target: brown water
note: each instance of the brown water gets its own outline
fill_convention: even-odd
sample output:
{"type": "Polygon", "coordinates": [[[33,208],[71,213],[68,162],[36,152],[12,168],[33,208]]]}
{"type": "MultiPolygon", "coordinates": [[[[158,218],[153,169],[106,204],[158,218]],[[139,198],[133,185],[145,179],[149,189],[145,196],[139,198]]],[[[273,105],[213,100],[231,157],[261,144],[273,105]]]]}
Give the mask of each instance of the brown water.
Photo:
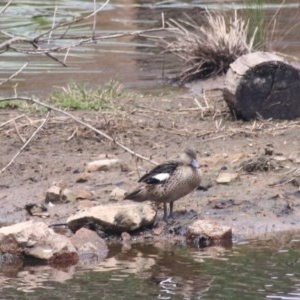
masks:
{"type": "MultiPolygon", "coordinates": [[[[99,85],[112,79],[118,79],[126,88],[153,92],[171,88],[166,79],[172,77],[178,70],[179,65],[175,58],[169,55],[161,53],[152,39],[132,37],[126,37],[117,39],[107,39],[100,43],[75,48],[70,51],[67,61],[67,67],[63,67],[59,64],[44,56],[36,56],[11,52],[2,53],[0,63],[0,79],[5,79],[21,67],[25,62],[29,63],[25,70],[15,79],[1,87],[4,94],[8,95],[13,93],[13,87],[17,84],[19,93],[30,95],[46,95],[52,91],[54,86],[62,86],[72,81],[89,83],[99,85]]],[[[162,12],[166,20],[170,18],[180,18],[185,13],[198,21],[204,9],[231,11],[235,9],[245,10],[244,1],[137,1],[129,0],[125,1],[113,0],[98,14],[96,34],[110,35],[119,32],[133,32],[137,30],[160,27],[162,12]]],[[[0,17],[0,29],[18,35],[33,36],[43,31],[43,23],[52,24],[55,2],[51,1],[23,0],[13,1],[9,9],[0,17]]],[[[278,50],[282,49],[288,54],[294,55],[300,58],[300,32],[294,26],[299,18],[299,3],[295,1],[285,1],[284,5],[277,17],[277,24],[271,45],[273,49],[278,50]]],[[[65,21],[85,14],[93,10],[94,5],[92,0],[72,1],[66,0],[57,5],[56,21],[65,21]]],[[[267,1],[263,11],[266,17],[266,22],[270,21],[281,5],[281,1],[267,1]]],[[[91,35],[92,20],[85,25],[77,28],[71,33],[76,34],[91,35]]],[[[56,56],[63,61],[64,53],[61,53],[56,56]]],[[[98,1],[98,5],[104,3],[98,1]]]]}

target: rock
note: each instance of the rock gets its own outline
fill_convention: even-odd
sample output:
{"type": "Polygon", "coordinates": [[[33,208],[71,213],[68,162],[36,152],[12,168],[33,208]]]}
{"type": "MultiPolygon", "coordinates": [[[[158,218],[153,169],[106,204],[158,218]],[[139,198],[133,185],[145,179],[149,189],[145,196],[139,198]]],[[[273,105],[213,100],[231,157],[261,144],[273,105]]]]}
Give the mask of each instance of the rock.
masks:
{"type": "Polygon", "coordinates": [[[121,163],[121,162],[119,159],[115,158],[113,159],[103,159],[91,162],[88,163],[86,167],[86,171],[90,172],[101,171],[107,171],[113,168],[119,167],[121,163]]]}
{"type": "Polygon", "coordinates": [[[122,232],[121,237],[123,242],[130,242],[132,238],[130,234],[126,232],[122,232]]]}
{"type": "Polygon", "coordinates": [[[67,221],[69,228],[74,232],[85,225],[85,223],[92,222],[102,227],[106,231],[114,231],[120,233],[124,231],[133,231],[138,229],[144,226],[148,226],[153,224],[155,220],[156,215],[156,211],[153,207],[149,201],[140,203],[126,200],[119,203],[105,205],[101,205],[88,208],[69,217],[67,221]]]}
{"type": "Polygon", "coordinates": [[[105,241],[95,232],[85,228],[81,228],[71,237],[71,241],[77,250],[80,260],[94,259],[101,260],[105,259],[108,253],[108,248],[105,241]]]}
{"type": "Polygon", "coordinates": [[[61,191],[61,198],[63,202],[74,202],[76,200],[76,196],[74,192],[69,189],[66,188],[61,191]]]}
{"type": "Polygon", "coordinates": [[[213,241],[218,240],[231,240],[232,238],[232,228],[228,226],[220,225],[212,221],[208,220],[196,220],[196,221],[189,225],[187,229],[187,238],[192,239],[194,239],[198,237],[202,238],[203,237],[209,237],[207,238],[213,241]]]}
{"type": "Polygon", "coordinates": [[[220,173],[219,174],[217,178],[216,181],[218,184],[226,184],[230,183],[236,179],[238,178],[239,174],[237,173],[222,172],[220,173]]]}
{"type": "Polygon", "coordinates": [[[77,191],[76,199],[78,200],[87,199],[91,198],[93,195],[91,192],[85,189],[81,189],[77,191]]]}
{"type": "Polygon", "coordinates": [[[91,175],[91,174],[87,172],[82,172],[84,173],[81,173],[79,177],[76,181],[78,183],[82,183],[86,182],[90,179],[91,175]]]}
{"type": "Polygon", "coordinates": [[[130,250],[131,248],[131,244],[132,238],[130,234],[126,232],[122,232],[121,236],[122,240],[122,251],[130,250]]]}
{"type": "Polygon", "coordinates": [[[43,218],[49,217],[50,215],[47,210],[48,210],[45,204],[44,203],[40,204],[33,203],[29,203],[25,205],[25,208],[29,215],[30,214],[32,216],[37,216],[43,218]]]}
{"type": "Polygon", "coordinates": [[[125,190],[118,187],[115,187],[117,188],[113,189],[110,195],[110,199],[115,200],[119,200],[123,199],[126,192],[125,190]]]}
{"type": "Polygon", "coordinates": [[[155,225],[157,226],[153,229],[153,234],[156,235],[160,235],[164,232],[165,228],[165,224],[166,226],[165,222],[159,222],[155,225]]]}
{"type": "Polygon", "coordinates": [[[48,189],[46,193],[46,197],[45,202],[47,203],[52,202],[50,203],[55,203],[62,202],[61,189],[59,186],[53,185],[48,189]]]}
{"type": "Polygon", "coordinates": [[[30,221],[21,223],[0,228],[0,253],[21,254],[35,257],[39,259],[48,261],[50,263],[63,263],[67,262],[71,264],[76,264],[78,260],[77,252],[75,248],[67,237],[56,233],[44,223],[30,221]]]}
{"type": "Polygon", "coordinates": [[[280,155],[275,155],[277,156],[273,156],[273,160],[281,162],[279,161],[285,161],[288,159],[284,156],[280,155]]]}
{"type": "MultiPolygon", "coordinates": [[[[291,155],[290,153],[289,160],[290,160],[295,163],[299,164],[300,162],[300,153],[292,153],[291,155]]],[[[1,196],[0,198],[1,200],[1,196]]]]}

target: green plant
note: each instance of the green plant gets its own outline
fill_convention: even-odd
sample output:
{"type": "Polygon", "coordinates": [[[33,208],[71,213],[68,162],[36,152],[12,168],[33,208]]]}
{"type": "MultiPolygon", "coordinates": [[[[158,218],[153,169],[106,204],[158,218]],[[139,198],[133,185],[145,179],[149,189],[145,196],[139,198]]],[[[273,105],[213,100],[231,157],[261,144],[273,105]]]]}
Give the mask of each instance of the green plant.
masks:
{"type": "Polygon", "coordinates": [[[249,39],[255,32],[255,36],[253,44],[254,49],[266,50],[267,44],[266,45],[267,35],[267,30],[266,17],[264,8],[265,0],[244,0],[245,9],[244,9],[241,17],[249,21],[248,34],[249,39]]]}
{"type": "Polygon", "coordinates": [[[95,89],[91,88],[87,84],[75,83],[74,82],[69,84],[65,87],[59,87],[53,92],[49,98],[49,102],[54,105],[61,108],[70,109],[76,109],[95,110],[108,109],[112,108],[111,101],[112,100],[119,97],[124,94],[122,87],[118,82],[112,80],[100,87],[95,89]]]}

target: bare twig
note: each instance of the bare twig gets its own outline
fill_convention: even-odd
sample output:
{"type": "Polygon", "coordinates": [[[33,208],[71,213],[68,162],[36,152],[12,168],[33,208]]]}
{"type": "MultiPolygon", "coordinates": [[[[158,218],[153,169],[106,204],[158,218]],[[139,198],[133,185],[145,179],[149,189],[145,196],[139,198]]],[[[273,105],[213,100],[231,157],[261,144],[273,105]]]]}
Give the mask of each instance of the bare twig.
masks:
{"type": "Polygon", "coordinates": [[[27,67],[28,63],[27,61],[25,64],[20,67],[22,68],[20,68],[14,73],[9,77],[6,79],[0,82],[0,86],[1,85],[9,81],[15,77],[23,71],[23,69],[27,67]]]}
{"type": "Polygon", "coordinates": [[[2,9],[1,8],[0,15],[3,14],[10,5],[14,0],[10,0],[2,9]]]}
{"type": "Polygon", "coordinates": [[[24,117],[26,115],[23,114],[21,115],[20,115],[16,117],[6,121],[7,122],[5,122],[1,124],[0,123],[0,128],[3,127],[11,122],[14,122],[19,119],[24,117]]]}
{"type": "Polygon", "coordinates": [[[0,174],[4,172],[15,160],[20,154],[29,144],[35,136],[42,128],[48,120],[48,119],[50,115],[50,111],[49,110],[45,118],[40,125],[33,133],[29,139],[23,145],[19,150],[13,157],[7,165],[0,170],[0,174]]]}
{"type": "Polygon", "coordinates": [[[52,29],[49,33],[48,41],[48,45],[50,44],[51,36],[52,38],[53,29],[55,26],[56,18],[57,10],[57,6],[55,6],[53,18],[52,25],[52,29]]]}
{"type": "Polygon", "coordinates": [[[108,4],[110,0],[108,0],[102,4],[98,9],[93,11],[93,12],[86,16],[78,18],[69,22],[61,23],[56,24],[54,27],[47,31],[46,31],[35,37],[35,41],[37,41],[42,37],[49,34],[50,32],[60,28],[68,27],[77,23],[79,23],[88,19],[89,19],[95,15],[97,15],[100,11],[104,9],[107,4],[108,4]]]}
{"type": "Polygon", "coordinates": [[[66,141],[70,141],[78,132],[78,127],[76,127],[72,134],[66,139],[66,141]]]}
{"type": "Polygon", "coordinates": [[[23,144],[27,141],[22,137],[22,136],[19,131],[18,127],[15,121],[13,122],[14,124],[14,126],[18,136],[23,144]]]}
{"type": "Polygon", "coordinates": [[[65,115],[69,117],[78,123],[86,127],[107,139],[108,140],[114,143],[124,150],[132,155],[141,159],[149,162],[156,165],[157,163],[149,158],[137,153],[126,146],[117,141],[113,138],[107,134],[102,131],[99,130],[90,124],[87,123],[81,120],[70,113],[66,111],[64,111],[51,105],[45,103],[35,98],[23,97],[17,97],[15,98],[10,98],[0,99],[0,102],[5,101],[9,101],[16,100],[32,102],[49,109],[60,113],[65,115]]]}

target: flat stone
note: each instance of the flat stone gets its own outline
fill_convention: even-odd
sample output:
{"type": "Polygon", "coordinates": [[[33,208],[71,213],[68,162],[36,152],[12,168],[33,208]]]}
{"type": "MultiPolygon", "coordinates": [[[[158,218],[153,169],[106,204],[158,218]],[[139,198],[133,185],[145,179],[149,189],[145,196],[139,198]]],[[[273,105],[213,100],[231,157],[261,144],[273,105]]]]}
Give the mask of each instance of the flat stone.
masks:
{"type": "Polygon", "coordinates": [[[93,194],[89,191],[85,189],[81,189],[77,191],[76,199],[79,200],[85,199],[89,199],[92,198],[93,194]]]}
{"type": "Polygon", "coordinates": [[[65,202],[74,202],[76,200],[76,196],[74,192],[71,190],[66,188],[61,191],[61,193],[62,201],[65,202]]]}
{"type": "Polygon", "coordinates": [[[120,200],[123,199],[126,192],[125,190],[118,187],[114,188],[110,194],[110,199],[116,200],[120,200]]]}
{"type": "Polygon", "coordinates": [[[59,262],[67,262],[71,264],[76,264],[78,260],[77,252],[75,248],[67,237],[56,233],[43,222],[39,222],[27,221],[29,222],[24,222],[13,225],[0,228],[0,253],[22,254],[35,257],[42,260],[45,260],[52,263],[59,262]]]}
{"type": "Polygon", "coordinates": [[[196,220],[196,221],[189,225],[187,229],[187,237],[190,238],[195,238],[199,236],[207,236],[209,239],[214,240],[231,240],[232,238],[232,228],[228,226],[218,224],[213,221],[209,220],[196,220]]]}
{"type": "Polygon", "coordinates": [[[218,184],[226,184],[230,183],[238,178],[239,174],[237,173],[221,172],[221,174],[220,172],[217,178],[216,181],[218,184]]]}
{"type": "Polygon", "coordinates": [[[143,227],[151,225],[154,223],[156,215],[156,211],[150,201],[140,203],[138,202],[134,202],[129,200],[125,200],[120,203],[111,204],[95,206],[84,210],[79,212],[72,216],[67,219],[67,223],[70,229],[75,232],[89,222],[92,222],[101,226],[103,230],[110,231],[114,231],[119,233],[125,231],[133,231],[143,227]]]}
{"type": "Polygon", "coordinates": [[[82,172],[84,173],[81,173],[76,181],[78,183],[82,183],[86,182],[91,178],[91,174],[87,172],[82,172]]]}
{"type": "Polygon", "coordinates": [[[113,168],[120,167],[121,162],[122,161],[116,158],[112,158],[114,159],[103,159],[90,162],[86,165],[86,171],[90,172],[101,171],[107,171],[113,168]]]}

